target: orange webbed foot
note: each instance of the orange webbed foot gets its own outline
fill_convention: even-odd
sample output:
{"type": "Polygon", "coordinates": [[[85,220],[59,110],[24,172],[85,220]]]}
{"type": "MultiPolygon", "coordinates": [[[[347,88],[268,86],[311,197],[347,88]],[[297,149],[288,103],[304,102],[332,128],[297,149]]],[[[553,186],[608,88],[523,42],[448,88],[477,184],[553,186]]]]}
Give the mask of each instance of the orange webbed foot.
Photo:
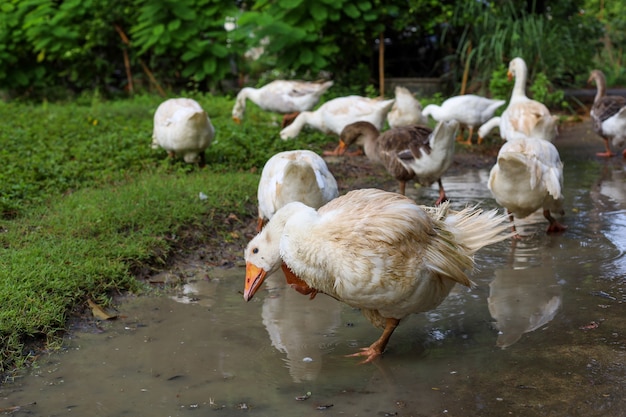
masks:
{"type": "Polygon", "coordinates": [[[366,348],[361,348],[361,351],[353,354],[345,355],[345,357],[354,357],[367,356],[363,361],[359,362],[359,364],[364,364],[369,363],[373,361],[382,355],[382,352],[371,346],[366,348]]]}
{"type": "Polygon", "coordinates": [[[600,152],[596,153],[596,156],[601,157],[607,157],[607,158],[615,156],[615,153],[611,152],[612,151],[608,151],[606,152],[600,152]]]}
{"type": "Polygon", "coordinates": [[[567,226],[555,221],[549,225],[546,232],[549,234],[554,233],[560,233],[566,231],[568,227],[567,226]]]}

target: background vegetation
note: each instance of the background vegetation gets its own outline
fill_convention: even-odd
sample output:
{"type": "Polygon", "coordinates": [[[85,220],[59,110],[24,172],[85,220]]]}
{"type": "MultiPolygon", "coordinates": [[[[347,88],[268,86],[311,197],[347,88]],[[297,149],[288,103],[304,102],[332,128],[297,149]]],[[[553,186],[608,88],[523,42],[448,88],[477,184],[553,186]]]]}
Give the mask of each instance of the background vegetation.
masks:
{"type": "Polygon", "coordinates": [[[108,95],[150,90],[164,93],[170,90],[230,91],[248,80],[264,80],[264,75],[307,78],[330,77],[357,93],[378,82],[378,54],[381,38],[386,50],[386,76],[446,76],[457,92],[465,73],[469,83],[468,89],[486,91],[492,72],[518,54],[529,63],[531,79],[543,72],[554,86],[582,85],[592,67],[598,67],[607,73],[609,84],[626,82],[623,58],[626,6],[621,2],[603,2],[599,0],[559,0],[551,2],[528,0],[465,1],[399,0],[117,0],[113,2],[102,0],[0,0],[0,89],[13,96],[60,98],[96,89],[108,95]]]}

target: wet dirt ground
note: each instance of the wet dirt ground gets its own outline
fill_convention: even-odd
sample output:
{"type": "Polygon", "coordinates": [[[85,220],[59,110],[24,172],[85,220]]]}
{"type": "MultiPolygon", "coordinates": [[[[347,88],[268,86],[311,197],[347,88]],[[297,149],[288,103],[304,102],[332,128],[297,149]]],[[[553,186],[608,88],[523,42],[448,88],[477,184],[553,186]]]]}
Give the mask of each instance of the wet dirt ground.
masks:
{"type": "MultiPolygon", "coordinates": [[[[358,365],[358,359],[344,357],[375,340],[380,333],[355,310],[322,295],[311,301],[285,286],[283,276],[274,275],[249,304],[242,299],[243,273],[240,249],[219,248],[219,255],[230,268],[214,267],[215,248],[205,247],[186,255],[150,281],[180,283],[172,290],[138,297],[126,296],[117,300],[116,320],[82,320],[74,322],[60,350],[41,355],[35,367],[22,376],[0,386],[0,412],[18,416],[189,416],[193,415],[320,416],[626,416],[626,204],[626,163],[620,158],[602,160],[594,156],[603,147],[586,122],[564,127],[555,142],[564,163],[566,213],[562,220],[570,228],[561,235],[546,235],[544,217],[536,214],[518,224],[525,238],[518,242],[506,241],[481,250],[476,257],[477,269],[470,277],[479,285],[471,290],[456,288],[441,306],[426,314],[412,316],[403,322],[394,334],[384,356],[372,364],[358,365]]],[[[460,153],[442,182],[455,208],[477,203],[486,208],[497,207],[485,184],[496,153],[487,148],[482,153],[460,153]]],[[[372,185],[395,191],[396,183],[363,158],[328,160],[344,191],[372,185]]],[[[437,189],[409,187],[409,195],[425,205],[437,199],[437,189]]],[[[248,237],[253,231],[252,221],[239,231],[248,237]]]]}

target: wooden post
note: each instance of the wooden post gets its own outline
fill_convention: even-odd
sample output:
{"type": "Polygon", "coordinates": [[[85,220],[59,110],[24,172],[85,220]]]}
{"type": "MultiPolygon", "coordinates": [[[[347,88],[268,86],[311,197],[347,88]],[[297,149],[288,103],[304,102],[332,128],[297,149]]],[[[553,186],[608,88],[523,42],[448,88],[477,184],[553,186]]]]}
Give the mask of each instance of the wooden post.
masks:
{"type": "Polygon", "coordinates": [[[379,89],[380,97],[383,98],[385,91],[385,84],[384,61],[384,32],[381,32],[379,36],[379,89]]]}
{"type": "Polygon", "coordinates": [[[467,54],[467,58],[465,63],[463,75],[462,80],[462,84],[461,88],[460,95],[464,95],[466,90],[469,71],[471,59],[470,54],[471,56],[472,46],[471,41],[469,41],[468,49],[467,54]]]}
{"type": "Polygon", "coordinates": [[[127,48],[130,43],[128,38],[124,32],[118,24],[114,25],[115,29],[118,33],[122,41],[126,46],[123,50],[123,56],[128,85],[128,90],[131,95],[134,93],[133,80],[127,48]]]}

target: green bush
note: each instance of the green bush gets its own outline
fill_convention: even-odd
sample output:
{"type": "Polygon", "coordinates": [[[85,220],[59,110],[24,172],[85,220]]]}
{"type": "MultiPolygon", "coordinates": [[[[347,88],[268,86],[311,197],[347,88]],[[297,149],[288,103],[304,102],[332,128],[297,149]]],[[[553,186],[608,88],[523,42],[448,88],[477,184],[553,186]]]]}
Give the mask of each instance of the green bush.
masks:
{"type": "Polygon", "coordinates": [[[560,8],[555,6],[550,13],[533,13],[526,11],[517,4],[512,1],[502,3],[498,8],[494,3],[472,2],[458,3],[446,41],[455,51],[450,61],[455,63],[453,79],[460,80],[460,73],[465,67],[468,60],[471,69],[469,80],[472,85],[469,89],[486,89],[491,75],[502,64],[507,65],[512,58],[519,56],[525,60],[529,68],[528,80],[532,83],[537,73],[548,74],[550,81],[558,87],[569,86],[575,84],[577,74],[588,73],[589,63],[596,51],[600,34],[600,26],[595,18],[581,14],[572,2],[559,2],[560,8]],[[457,38],[455,28],[464,28],[457,38]]]}

